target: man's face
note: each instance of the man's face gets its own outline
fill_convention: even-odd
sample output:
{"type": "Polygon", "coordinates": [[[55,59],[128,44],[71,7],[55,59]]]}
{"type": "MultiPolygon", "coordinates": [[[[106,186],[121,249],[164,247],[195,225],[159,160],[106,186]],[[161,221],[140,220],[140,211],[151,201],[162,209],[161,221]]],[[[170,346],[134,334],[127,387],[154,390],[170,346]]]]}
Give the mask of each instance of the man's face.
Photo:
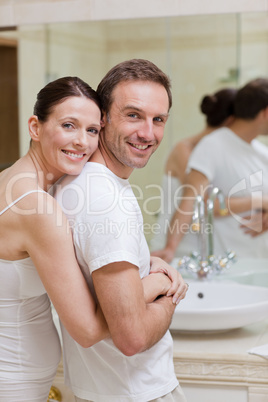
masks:
{"type": "Polygon", "coordinates": [[[141,168],[146,165],[150,157],[160,144],[164,133],[164,128],[168,118],[169,101],[167,93],[164,87],[160,84],[148,81],[124,81],[117,85],[112,93],[113,101],[110,110],[109,115],[105,114],[103,119],[105,126],[103,133],[103,146],[109,159],[108,166],[112,171],[120,177],[124,178],[128,178],[134,168],[141,168]]]}

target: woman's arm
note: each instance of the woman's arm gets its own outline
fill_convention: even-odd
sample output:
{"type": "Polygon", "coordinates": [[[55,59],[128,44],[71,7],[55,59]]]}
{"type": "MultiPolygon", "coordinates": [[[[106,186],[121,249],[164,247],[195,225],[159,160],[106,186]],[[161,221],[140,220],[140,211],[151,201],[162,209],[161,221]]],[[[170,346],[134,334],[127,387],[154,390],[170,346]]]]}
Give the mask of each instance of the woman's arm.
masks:
{"type": "Polygon", "coordinates": [[[193,149],[193,147],[189,141],[189,139],[184,139],[176,144],[169,156],[165,168],[165,173],[177,178],[182,184],[185,182],[186,174],[185,172],[187,167],[188,161],[191,153],[193,149]]]}
{"type": "MultiPolygon", "coordinates": [[[[77,262],[75,255],[71,232],[68,222],[61,209],[55,200],[48,195],[42,195],[37,197],[44,197],[43,202],[43,213],[34,213],[30,215],[25,215],[21,214],[19,218],[19,224],[23,235],[21,241],[22,242],[21,249],[26,250],[33,261],[46,290],[63,324],[74,340],[84,347],[89,347],[101,340],[109,336],[108,328],[101,310],[93,298],[77,262]]],[[[36,199],[37,195],[35,194],[27,197],[27,201],[23,201],[28,210],[34,210],[37,204],[36,199]]]]}
{"type": "Polygon", "coordinates": [[[165,247],[161,250],[157,250],[151,253],[152,256],[157,256],[168,262],[172,261],[175,255],[176,250],[184,235],[188,233],[191,227],[192,218],[194,209],[195,198],[199,194],[204,196],[204,193],[208,187],[209,182],[206,176],[196,170],[192,170],[187,176],[187,179],[184,185],[184,190],[182,198],[178,208],[173,215],[170,223],[165,247]]]}
{"type": "Polygon", "coordinates": [[[147,276],[142,279],[142,284],[143,286],[145,303],[151,303],[160,296],[165,295],[166,295],[171,285],[171,282],[167,275],[159,272],[157,273],[153,273],[147,276]]]}
{"type": "Polygon", "coordinates": [[[161,294],[165,294],[168,296],[173,296],[173,303],[176,304],[185,297],[188,289],[188,286],[183,279],[180,273],[173,267],[160,258],[155,256],[151,256],[151,262],[150,260],[151,265],[150,274],[162,273],[169,278],[169,281],[164,283],[165,286],[168,286],[165,293],[159,293],[161,294]]]}
{"type": "MultiPolygon", "coordinates": [[[[235,214],[240,214],[245,212],[261,210],[265,210],[268,209],[268,202],[266,196],[255,196],[249,195],[242,197],[235,197],[231,196],[225,198],[225,202],[227,211],[227,215],[224,216],[235,214]]],[[[218,217],[221,216],[220,211],[220,205],[218,200],[215,200],[214,211],[214,215],[218,217]]]]}

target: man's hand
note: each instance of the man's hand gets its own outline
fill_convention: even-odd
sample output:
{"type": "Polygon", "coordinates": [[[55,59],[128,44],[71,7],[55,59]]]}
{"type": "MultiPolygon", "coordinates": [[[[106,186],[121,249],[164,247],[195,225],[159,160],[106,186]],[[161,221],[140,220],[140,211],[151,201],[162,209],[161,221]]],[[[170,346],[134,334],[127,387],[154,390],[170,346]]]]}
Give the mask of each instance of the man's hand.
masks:
{"type": "Polygon", "coordinates": [[[249,235],[252,237],[256,237],[262,234],[266,231],[268,230],[268,212],[266,211],[260,211],[250,216],[242,217],[245,222],[244,224],[240,225],[241,229],[245,232],[244,233],[249,235]]]}
{"type": "Polygon", "coordinates": [[[181,275],[175,268],[168,264],[160,258],[155,256],[151,256],[150,263],[151,265],[150,274],[154,273],[161,272],[168,276],[171,281],[171,285],[168,290],[166,296],[173,296],[173,303],[178,304],[181,300],[185,298],[187,290],[188,290],[188,286],[183,279],[181,275]]]}

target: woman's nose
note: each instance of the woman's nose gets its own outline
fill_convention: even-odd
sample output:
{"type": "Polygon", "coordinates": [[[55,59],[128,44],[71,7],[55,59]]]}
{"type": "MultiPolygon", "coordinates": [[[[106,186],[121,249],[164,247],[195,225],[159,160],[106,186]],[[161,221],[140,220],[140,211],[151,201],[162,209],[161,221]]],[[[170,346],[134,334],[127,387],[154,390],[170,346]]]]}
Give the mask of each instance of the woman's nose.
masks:
{"type": "Polygon", "coordinates": [[[89,137],[85,131],[83,130],[79,130],[76,135],[74,139],[75,146],[76,145],[77,145],[81,147],[87,147],[88,145],[88,141],[89,137]]]}

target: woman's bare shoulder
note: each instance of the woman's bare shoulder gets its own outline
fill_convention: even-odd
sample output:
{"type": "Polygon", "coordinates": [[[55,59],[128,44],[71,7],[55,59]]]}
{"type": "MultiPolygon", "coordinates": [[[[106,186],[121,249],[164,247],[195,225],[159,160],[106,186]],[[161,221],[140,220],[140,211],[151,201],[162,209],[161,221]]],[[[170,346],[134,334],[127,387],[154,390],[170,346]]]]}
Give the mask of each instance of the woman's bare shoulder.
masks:
{"type": "Polygon", "coordinates": [[[171,173],[171,175],[177,177],[181,182],[184,180],[185,170],[186,169],[189,158],[190,155],[192,151],[192,147],[191,142],[187,139],[183,139],[176,144],[171,152],[167,162],[165,171],[171,173]]]}

